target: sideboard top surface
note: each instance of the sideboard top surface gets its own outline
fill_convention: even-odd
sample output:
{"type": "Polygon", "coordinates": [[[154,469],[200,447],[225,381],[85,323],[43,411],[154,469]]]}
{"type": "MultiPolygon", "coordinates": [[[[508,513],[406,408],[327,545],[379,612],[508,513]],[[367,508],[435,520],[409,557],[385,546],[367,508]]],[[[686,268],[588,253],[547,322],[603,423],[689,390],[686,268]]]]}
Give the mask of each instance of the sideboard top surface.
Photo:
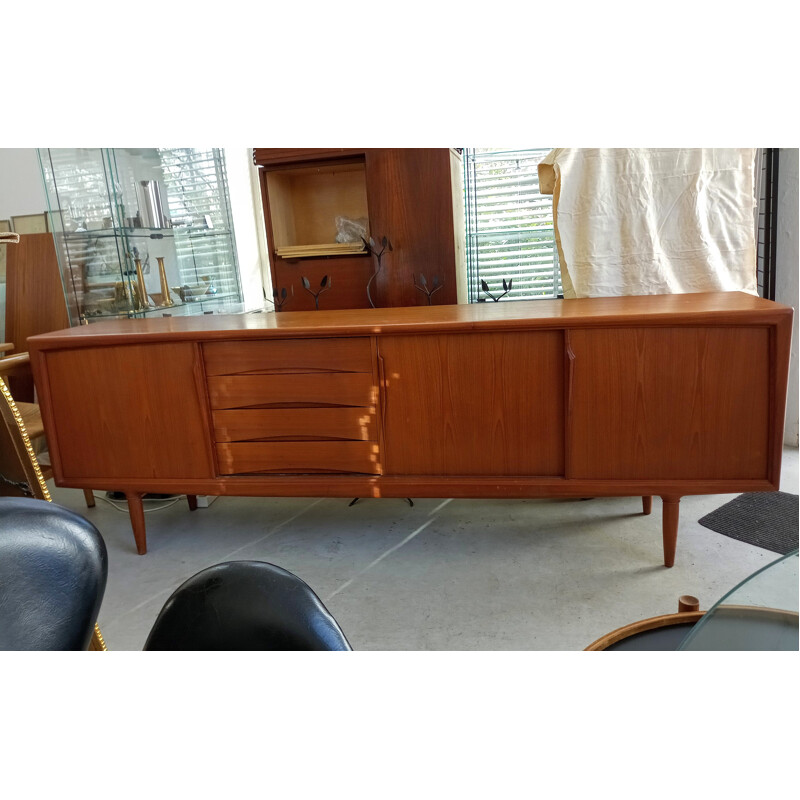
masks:
{"type": "Polygon", "coordinates": [[[30,337],[28,344],[31,351],[140,342],[164,338],[172,341],[227,339],[346,336],[503,330],[548,328],[683,324],[701,321],[706,324],[774,324],[781,318],[791,318],[792,308],[741,292],[720,292],[557,300],[535,300],[476,304],[247,314],[135,319],[106,321],[30,337]]]}

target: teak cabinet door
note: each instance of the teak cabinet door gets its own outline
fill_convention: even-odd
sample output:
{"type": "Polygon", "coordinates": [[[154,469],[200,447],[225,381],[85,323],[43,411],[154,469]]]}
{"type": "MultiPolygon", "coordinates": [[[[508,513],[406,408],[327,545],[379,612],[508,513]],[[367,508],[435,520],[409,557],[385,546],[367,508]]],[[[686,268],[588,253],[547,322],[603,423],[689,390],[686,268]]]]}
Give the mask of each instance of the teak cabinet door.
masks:
{"type": "MultiPolygon", "coordinates": [[[[177,479],[212,478],[215,474],[210,425],[206,407],[199,348],[191,343],[166,343],[58,350],[45,353],[47,380],[56,434],[49,443],[55,448],[63,478],[177,479]]],[[[47,430],[49,440],[54,432],[47,430]]]]}
{"type": "Polygon", "coordinates": [[[567,477],[579,479],[764,479],[768,474],[769,378],[769,330],[765,327],[696,327],[574,330],[568,332],[568,351],[571,361],[568,397],[568,442],[567,477]]]}
{"type": "Polygon", "coordinates": [[[406,475],[543,476],[563,475],[564,421],[564,364],[563,333],[559,331],[524,333],[473,333],[442,335],[388,336],[379,338],[379,365],[383,384],[384,474],[406,475]]]}

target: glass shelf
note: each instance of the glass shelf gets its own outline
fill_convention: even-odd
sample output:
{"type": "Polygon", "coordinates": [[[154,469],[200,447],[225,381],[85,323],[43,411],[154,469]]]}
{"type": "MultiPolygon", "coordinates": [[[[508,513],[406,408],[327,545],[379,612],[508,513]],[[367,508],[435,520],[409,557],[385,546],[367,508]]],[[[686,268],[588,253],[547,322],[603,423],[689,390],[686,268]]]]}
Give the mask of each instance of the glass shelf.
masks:
{"type": "Polygon", "coordinates": [[[160,229],[154,228],[118,228],[70,231],[63,231],[63,237],[68,240],[75,239],[114,238],[122,236],[133,238],[137,237],[153,239],[170,238],[186,234],[199,237],[214,236],[231,236],[231,231],[224,229],[215,229],[195,228],[191,226],[175,226],[177,227],[160,229]]]}
{"type": "Polygon", "coordinates": [[[88,322],[112,319],[139,318],[154,315],[182,316],[208,313],[207,308],[212,306],[215,314],[217,311],[216,306],[224,306],[218,313],[241,313],[244,309],[244,305],[234,293],[222,296],[217,295],[192,301],[183,302],[176,300],[172,306],[159,305],[141,309],[102,312],[98,313],[86,312],[86,318],[88,322]]]}

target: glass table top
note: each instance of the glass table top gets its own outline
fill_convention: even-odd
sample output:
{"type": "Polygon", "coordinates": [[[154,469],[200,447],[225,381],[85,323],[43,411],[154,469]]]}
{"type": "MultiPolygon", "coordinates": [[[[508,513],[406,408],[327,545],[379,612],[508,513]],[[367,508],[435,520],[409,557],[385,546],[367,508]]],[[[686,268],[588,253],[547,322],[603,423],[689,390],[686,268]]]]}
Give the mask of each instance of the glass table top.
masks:
{"type": "Polygon", "coordinates": [[[798,549],[795,550],[762,568],[736,586],[719,600],[697,623],[679,646],[678,650],[711,651],[728,650],[751,651],[798,651],[798,549]]]}

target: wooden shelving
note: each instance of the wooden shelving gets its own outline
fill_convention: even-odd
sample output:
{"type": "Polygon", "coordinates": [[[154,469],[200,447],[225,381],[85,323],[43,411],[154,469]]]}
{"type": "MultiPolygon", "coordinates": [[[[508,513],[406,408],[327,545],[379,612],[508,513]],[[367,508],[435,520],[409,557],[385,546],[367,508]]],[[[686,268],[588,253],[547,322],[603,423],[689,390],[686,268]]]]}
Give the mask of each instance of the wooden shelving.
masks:
{"type": "Polygon", "coordinates": [[[364,254],[368,253],[362,242],[349,243],[336,243],[313,245],[304,245],[276,247],[275,254],[283,259],[316,258],[326,256],[334,256],[364,254]]]}

